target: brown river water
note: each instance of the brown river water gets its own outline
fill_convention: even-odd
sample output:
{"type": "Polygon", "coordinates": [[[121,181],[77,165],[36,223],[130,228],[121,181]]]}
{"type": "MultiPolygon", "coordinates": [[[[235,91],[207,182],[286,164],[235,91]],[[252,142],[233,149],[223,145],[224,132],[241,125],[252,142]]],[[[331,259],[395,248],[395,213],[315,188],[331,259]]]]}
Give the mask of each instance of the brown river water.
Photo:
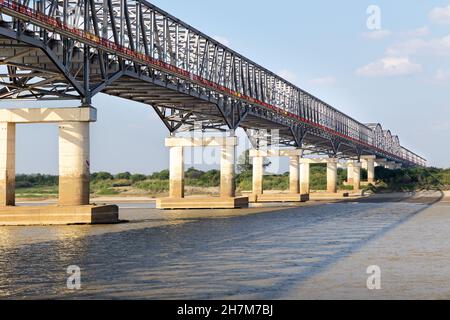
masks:
{"type": "Polygon", "coordinates": [[[410,197],[405,195],[379,197],[335,203],[312,202],[298,206],[257,208],[241,210],[159,211],[146,204],[121,204],[121,218],[131,222],[116,225],[94,226],[0,227],[0,298],[119,299],[361,299],[416,298],[433,299],[450,298],[450,204],[442,194],[431,192],[410,197]],[[366,268],[371,265],[378,265],[381,270],[381,290],[368,290],[366,268]],[[67,289],[67,266],[77,265],[81,270],[81,290],[67,289]]]}

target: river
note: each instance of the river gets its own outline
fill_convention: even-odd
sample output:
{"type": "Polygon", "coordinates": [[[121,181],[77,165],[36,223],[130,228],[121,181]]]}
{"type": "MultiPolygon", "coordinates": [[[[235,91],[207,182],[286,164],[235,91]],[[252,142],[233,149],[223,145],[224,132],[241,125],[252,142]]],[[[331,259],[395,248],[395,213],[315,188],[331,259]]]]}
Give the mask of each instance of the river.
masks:
{"type": "Polygon", "coordinates": [[[146,204],[121,204],[121,218],[130,222],[115,225],[30,227],[0,227],[0,298],[119,299],[284,299],[385,298],[444,297],[450,293],[450,269],[445,262],[450,260],[450,249],[446,248],[450,224],[450,206],[443,202],[433,203],[440,195],[433,194],[423,200],[415,198],[354,201],[331,203],[314,202],[298,206],[284,207],[254,208],[242,210],[159,211],[146,204]],[[366,267],[373,264],[380,265],[383,272],[383,289],[375,293],[366,288],[366,267]],[[68,290],[66,283],[68,266],[78,266],[81,271],[81,290],[68,290]],[[439,289],[429,285],[425,289],[404,290],[409,284],[413,289],[419,286],[411,282],[407,272],[416,272],[418,281],[429,282],[428,275],[440,284],[439,289]],[[425,234],[419,232],[427,226],[425,234]]]}

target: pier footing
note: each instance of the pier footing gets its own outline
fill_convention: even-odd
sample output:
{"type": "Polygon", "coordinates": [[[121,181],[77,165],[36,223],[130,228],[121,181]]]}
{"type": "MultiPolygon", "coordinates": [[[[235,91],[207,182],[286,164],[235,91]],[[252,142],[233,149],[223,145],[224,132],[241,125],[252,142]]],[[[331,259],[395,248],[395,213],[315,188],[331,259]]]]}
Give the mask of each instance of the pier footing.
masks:
{"type": "Polygon", "coordinates": [[[248,194],[249,199],[250,203],[265,203],[282,202],[280,203],[287,202],[305,202],[309,201],[309,194],[288,194],[276,193],[272,194],[269,193],[265,194],[248,194]]]}
{"type": "Polygon", "coordinates": [[[100,205],[64,206],[12,206],[0,207],[0,225],[5,226],[18,226],[41,225],[60,225],[83,224],[111,224],[119,222],[118,207],[114,205],[100,205]]]}
{"type": "Polygon", "coordinates": [[[222,198],[224,197],[186,197],[184,198],[165,198],[157,199],[156,204],[156,209],[164,209],[168,210],[175,209],[228,209],[247,208],[249,205],[249,197],[222,198]]]}
{"type": "Polygon", "coordinates": [[[325,192],[319,192],[315,193],[311,193],[310,196],[310,200],[331,200],[348,198],[350,197],[350,193],[348,192],[339,192],[335,193],[325,192]]]}
{"type": "Polygon", "coordinates": [[[336,193],[321,192],[313,193],[310,194],[310,200],[336,200],[354,198],[359,198],[364,196],[364,192],[362,190],[358,190],[356,191],[343,191],[336,193]]]}

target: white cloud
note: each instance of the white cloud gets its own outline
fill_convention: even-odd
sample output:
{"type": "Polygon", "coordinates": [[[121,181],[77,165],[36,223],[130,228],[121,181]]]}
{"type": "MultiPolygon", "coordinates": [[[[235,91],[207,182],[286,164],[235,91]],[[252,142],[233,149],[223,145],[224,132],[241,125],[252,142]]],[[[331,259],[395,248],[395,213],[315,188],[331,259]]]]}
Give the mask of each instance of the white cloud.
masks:
{"type": "Polygon", "coordinates": [[[293,83],[297,81],[298,78],[297,78],[296,74],[286,69],[282,69],[284,70],[280,70],[277,74],[281,77],[293,83]]]}
{"type": "Polygon", "coordinates": [[[363,33],[362,36],[367,39],[374,40],[380,40],[384,39],[388,37],[392,34],[391,31],[384,29],[380,29],[382,30],[376,30],[368,32],[363,33]]]}
{"type": "Polygon", "coordinates": [[[414,54],[422,50],[428,46],[428,41],[421,39],[416,39],[418,38],[414,39],[413,39],[395,44],[387,48],[387,54],[390,55],[409,55],[414,54]]]}
{"type": "Polygon", "coordinates": [[[426,26],[422,26],[424,27],[417,28],[409,31],[403,32],[401,34],[406,37],[411,38],[423,37],[429,35],[430,33],[430,29],[426,26]]]}
{"type": "Polygon", "coordinates": [[[450,34],[444,37],[427,40],[417,38],[395,44],[387,49],[387,55],[407,56],[415,54],[443,55],[450,55],[450,34]]]}
{"type": "Polygon", "coordinates": [[[231,45],[231,41],[230,40],[226,38],[221,36],[216,35],[212,37],[214,38],[212,39],[214,39],[224,45],[228,47],[231,45]]]}
{"type": "Polygon", "coordinates": [[[450,70],[446,70],[441,68],[442,69],[438,69],[434,77],[435,82],[442,83],[447,83],[450,79],[450,70]]]}
{"type": "Polygon", "coordinates": [[[324,76],[326,77],[322,77],[309,80],[309,83],[312,85],[324,86],[328,85],[332,85],[336,83],[336,79],[334,77],[330,76],[324,76]]]}
{"type": "Polygon", "coordinates": [[[398,36],[410,38],[418,38],[426,36],[430,34],[430,30],[427,26],[423,26],[412,30],[395,32],[385,29],[371,31],[362,33],[362,36],[367,39],[374,40],[382,40],[392,36],[398,36]]]}
{"type": "Polygon", "coordinates": [[[420,64],[416,64],[410,61],[408,57],[387,57],[368,64],[356,70],[356,74],[360,76],[372,77],[393,76],[398,76],[414,74],[422,71],[422,67],[420,64]]]}
{"type": "Polygon", "coordinates": [[[450,25],[450,5],[446,7],[437,7],[433,8],[429,14],[429,19],[434,23],[442,25],[450,25]]]}

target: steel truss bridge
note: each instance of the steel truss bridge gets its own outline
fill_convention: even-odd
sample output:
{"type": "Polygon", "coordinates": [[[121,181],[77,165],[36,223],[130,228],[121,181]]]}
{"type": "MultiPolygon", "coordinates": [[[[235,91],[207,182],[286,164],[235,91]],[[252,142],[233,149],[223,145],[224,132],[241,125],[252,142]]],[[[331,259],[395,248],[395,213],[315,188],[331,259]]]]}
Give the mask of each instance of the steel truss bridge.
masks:
{"type": "Polygon", "coordinates": [[[271,132],[278,131],[277,143],[283,146],[293,146],[336,157],[351,158],[372,155],[408,166],[426,166],[426,160],[401,145],[399,138],[378,124],[364,124],[359,122],[261,66],[146,1],[131,0],[0,0],[0,89],[0,99],[81,100],[83,105],[90,105],[93,95],[103,93],[147,104],[154,109],[171,133],[195,128],[224,130],[242,128],[246,130],[256,148],[261,139],[270,140],[271,132]]]}

